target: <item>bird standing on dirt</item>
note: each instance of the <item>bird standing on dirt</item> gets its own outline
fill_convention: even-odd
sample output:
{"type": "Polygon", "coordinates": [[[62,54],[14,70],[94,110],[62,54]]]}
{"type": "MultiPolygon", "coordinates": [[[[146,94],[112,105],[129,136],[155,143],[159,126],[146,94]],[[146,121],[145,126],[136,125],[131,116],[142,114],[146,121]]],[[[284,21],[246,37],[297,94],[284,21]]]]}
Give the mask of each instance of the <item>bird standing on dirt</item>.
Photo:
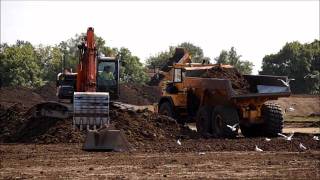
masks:
{"type": "Polygon", "coordinates": [[[265,138],[265,142],[266,141],[268,142],[272,140],[269,138],[265,138]]]}
{"type": "Polygon", "coordinates": [[[258,147],[259,146],[255,145],[255,151],[260,152],[264,151],[258,147]]]}
{"type": "Polygon", "coordinates": [[[319,137],[317,136],[313,136],[313,140],[319,141],[319,137]]]}
{"type": "Polygon", "coordinates": [[[181,146],[181,143],[179,138],[177,141],[177,144],[181,146]]]}
{"type": "Polygon", "coordinates": [[[301,150],[307,150],[307,148],[301,143],[300,142],[299,147],[301,150]]]}

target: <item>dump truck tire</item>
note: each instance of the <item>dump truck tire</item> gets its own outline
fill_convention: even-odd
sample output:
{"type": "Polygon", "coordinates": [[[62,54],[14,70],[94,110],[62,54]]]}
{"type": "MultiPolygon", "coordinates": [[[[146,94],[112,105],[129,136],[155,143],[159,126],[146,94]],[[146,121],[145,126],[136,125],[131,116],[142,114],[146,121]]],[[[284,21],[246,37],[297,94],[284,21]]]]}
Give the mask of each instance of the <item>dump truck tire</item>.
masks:
{"type": "Polygon", "coordinates": [[[168,116],[174,118],[175,118],[174,115],[173,109],[171,103],[167,102],[165,102],[161,104],[159,110],[159,114],[168,116]]]}
{"type": "Polygon", "coordinates": [[[214,137],[221,138],[234,138],[237,136],[238,132],[239,126],[237,126],[235,131],[232,131],[227,125],[233,126],[234,125],[238,123],[239,125],[239,117],[237,112],[235,108],[224,106],[216,106],[214,109],[212,116],[212,132],[214,136],[214,137]]]}
{"type": "Polygon", "coordinates": [[[267,103],[263,105],[261,110],[262,116],[264,120],[263,127],[263,132],[265,136],[273,137],[278,136],[278,133],[281,133],[283,128],[283,115],[281,109],[281,108],[279,105],[271,103],[267,103]]]}
{"type": "Polygon", "coordinates": [[[159,114],[168,116],[174,118],[178,124],[185,124],[186,121],[177,114],[174,112],[174,108],[170,102],[162,102],[164,103],[160,104],[160,107],[158,113],[159,111],[159,114]]]}
{"type": "Polygon", "coordinates": [[[212,108],[211,108],[208,106],[202,106],[204,107],[200,107],[197,113],[196,124],[197,132],[203,137],[208,138],[212,136],[211,133],[212,132],[211,127],[211,120],[212,108]]]}

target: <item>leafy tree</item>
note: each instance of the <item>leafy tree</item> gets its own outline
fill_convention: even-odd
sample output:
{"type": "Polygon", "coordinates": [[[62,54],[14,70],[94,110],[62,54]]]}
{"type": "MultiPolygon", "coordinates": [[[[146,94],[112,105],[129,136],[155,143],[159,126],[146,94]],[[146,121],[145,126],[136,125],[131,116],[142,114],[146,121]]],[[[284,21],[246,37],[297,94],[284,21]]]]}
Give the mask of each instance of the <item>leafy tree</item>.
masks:
{"type": "Polygon", "coordinates": [[[230,47],[232,48],[228,51],[224,50],[221,51],[219,56],[215,58],[216,63],[221,64],[229,64],[233,66],[239,70],[242,74],[250,74],[252,73],[253,63],[249,61],[245,60],[240,60],[241,56],[242,55],[238,55],[234,47],[230,47]]]}
{"type": "Polygon", "coordinates": [[[320,76],[319,78],[320,66],[320,40],[315,40],[311,43],[302,44],[296,41],[290,43],[286,43],[283,47],[278,53],[274,54],[266,55],[263,59],[262,66],[262,70],[259,74],[270,75],[276,75],[287,76],[296,80],[290,82],[291,90],[295,93],[306,93],[319,94],[320,76]]]}
{"type": "Polygon", "coordinates": [[[177,47],[181,47],[187,50],[189,53],[191,57],[192,62],[197,63],[201,63],[204,61],[208,63],[209,61],[210,63],[210,58],[206,57],[204,57],[203,50],[199,47],[191,43],[187,42],[184,42],[176,46],[170,46],[169,47],[169,51],[164,51],[154,56],[150,56],[146,61],[146,64],[148,68],[159,67],[161,67],[166,64],[170,57],[172,57],[175,51],[175,48],[177,47]]]}
{"type": "Polygon", "coordinates": [[[174,50],[171,50],[172,47],[170,47],[170,51],[167,51],[161,52],[158,54],[154,56],[150,56],[146,61],[146,64],[148,68],[150,68],[161,67],[165,65],[169,59],[169,58],[173,56],[174,50]]]}
{"type": "Polygon", "coordinates": [[[37,54],[37,57],[40,61],[41,62],[40,66],[42,70],[42,78],[47,81],[55,81],[58,73],[61,72],[62,68],[63,68],[62,64],[63,54],[61,50],[58,46],[44,46],[40,45],[36,50],[37,54]]]}
{"type": "Polygon", "coordinates": [[[1,45],[0,64],[0,71],[2,82],[4,86],[16,86],[37,87],[43,85],[43,81],[41,77],[42,73],[41,67],[41,63],[37,57],[35,49],[29,42],[21,41],[18,40],[15,45],[9,46],[6,44],[1,45]]]}
{"type": "Polygon", "coordinates": [[[142,64],[137,56],[133,56],[130,51],[126,48],[121,48],[119,52],[119,53],[121,57],[122,65],[120,69],[121,70],[120,75],[121,80],[125,82],[130,82],[142,84],[149,80],[149,79],[142,64]]]}

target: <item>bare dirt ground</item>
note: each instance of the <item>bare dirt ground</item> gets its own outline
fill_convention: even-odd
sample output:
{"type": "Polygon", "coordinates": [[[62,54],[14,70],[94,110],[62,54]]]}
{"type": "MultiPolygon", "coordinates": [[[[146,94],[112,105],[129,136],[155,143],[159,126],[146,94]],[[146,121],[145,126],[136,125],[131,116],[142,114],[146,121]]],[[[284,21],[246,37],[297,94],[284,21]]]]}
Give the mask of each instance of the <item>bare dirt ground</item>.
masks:
{"type": "MultiPolygon", "coordinates": [[[[287,119],[292,119],[292,117],[307,117],[311,116],[320,115],[320,96],[318,95],[291,95],[290,97],[284,98],[280,98],[274,102],[279,104],[284,112],[287,119]],[[289,107],[294,108],[290,111],[289,107]]],[[[319,120],[320,122],[320,119],[318,116],[319,120]]]]}
{"type": "Polygon", "coordinates": [[[0,179],[29,179],[33,178],[50,179],[73,179],[77,178],[86,179],[133,179],[137,178],[148,179],[162,179],[166,178],[175,179],[187,178],[196,179],[202,178],[206,179],[219,178],[250,178],[254,179],[261,178],[310,179],[320,179],[320,151],[294,152],[256,152],[252,151],[246,152],[239,151],[229,152],[207,152],[203,153],[195,152],[185,152],[171,153],[163,152],[149,153],[135,152],[129,153],[97,152],[85,152],[80,150],[81,146],[77,144],[37,145],[28,145],[18,144],[16,145],[1,145],[1,160],[0,179]]]}

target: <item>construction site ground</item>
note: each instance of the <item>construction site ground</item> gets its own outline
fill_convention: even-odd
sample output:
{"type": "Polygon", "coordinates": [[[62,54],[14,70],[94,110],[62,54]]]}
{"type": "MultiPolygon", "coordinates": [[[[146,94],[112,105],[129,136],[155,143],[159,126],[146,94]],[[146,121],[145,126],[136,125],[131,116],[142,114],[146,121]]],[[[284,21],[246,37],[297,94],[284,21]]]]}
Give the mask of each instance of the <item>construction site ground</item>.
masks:
{"type": "MultiPolygon", "coordinates": [[[[255,179],[259,178],[270,179],[278,178],[291,179],[320,179],[320,141],[314,140],[314,136],[319,136],[320,123],[319,108],[320,101],[319,96],[303,95],[295,95],[288,98],[282,98],[276,101],[281,105],[285,115],[285,122],[284,133],[296,132],[291,141],[278,137],[268,139],[264,137],[256,138],[246,138],[241,135],[234,139],[207,139],[199,138],[193,130],[193,123],[186,127],[179,127],[169,118],[152,114],[154,104],[157,100],[156,93],[150,97],[146,94],[140,95],[148,91],[152,91],[153,87],[137,85],[123,85],[131,94],[144,98],[140,100],[133,99],[123,96],[121,100],[128,104],[123,109],[132,108],[128,111],[120,108],[111,113],[112,117],[120,122],[116,125],[122,128],[133,147],[129,152],[87,152],[81,150],[83,138],[79,132],[73,133],[63,133],[71,130],[71,123],[67,120],[54,123],[51,128],[47,127],[48,131],[39,133],[35,130],[26,133],[23,137],[0,143],[0,179],[29,179],[33,178],[48,179],[73,179],[77,178],[88,179],[133,179],[137,178],[148,179],[174,179],[189,178],[193,179],[234,178],[242,179],[247,178],[255,179]],[[177,136],[176,130],[186,131],[186,136],[177,136]],[[263,152],[254,151],[256,144],[263,152]],[[301,149],[300,142],[305,146],[307,150],[301,149]],[[65,137],[69,138],[73,141],[63,141],[65,137]],[[144,106],[133,106],[129,104],[144,105],[144,106]],[[178,138],[182,145],[177,143],[178,138]],[[39,134],[31,133],[35,131],[39,134]],[[146,106],[148,110],[144,110],[146,106]]],[[[54,100],[54,85],[35,90],[23,88],[7,88],[0,90],[1,113],[11,118],[24,116],[20,111],[25,111],[34,104],[47,100],[54,100]],[[8,109],[17,103],[21,105],[8,113],[8,109]]],[[[43,127],[36,124],[31,124],[34,128],[43,127]]],[[[5,119],[0,119],[0,125],[3,126],[5,119]]],[[[6,136],[1,131],[0,139],[6,136]]],[[[16,131],[7,131],[11,134],[16,131]]]]}
{"type": "Polygon", "coordinates": [[[1,164],[0,179],[29,179],[33,178],[50,179],[57,179],[61,178],[70,179],[80,178],[85,179],[133,179],[137,178],[148,179],[163,179],[168,178],[172,179],[189,178],[195,179],[204,178],[212,179],[213,178],[253,178],[251,179],[263,178],[272,179],[277,178],[300,179],[320,179],[320,151],[295,152],[277,151],[260,152],[248,151],[239,151],[207,152],[203,153],[195,152],[160,152],[146,153],[140,152],[126,153],[104,152],[85,152],[81,150],[81,144],[32,145],[16,144],[14,145],[1,145],[1,164]]]}

